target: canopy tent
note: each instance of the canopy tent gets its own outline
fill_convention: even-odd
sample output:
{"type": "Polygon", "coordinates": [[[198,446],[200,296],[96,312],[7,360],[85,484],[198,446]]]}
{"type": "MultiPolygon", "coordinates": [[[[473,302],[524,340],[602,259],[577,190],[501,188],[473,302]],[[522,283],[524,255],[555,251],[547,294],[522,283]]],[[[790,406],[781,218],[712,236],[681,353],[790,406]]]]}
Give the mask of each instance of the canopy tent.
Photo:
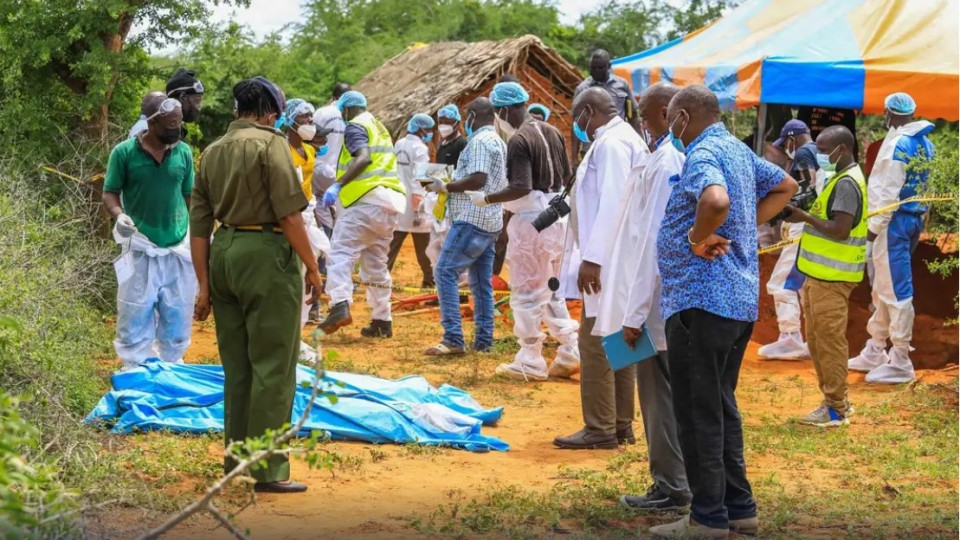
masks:
{"type": "Polygon", "coordinates": [[[614,72],[630,81],[636,94],[661,79],[680,85],[704,84],[716,92],[725,109],[744,108],[766,103],[859,109],[866,113],[883,113],[885,96],[903,90],[915,98],[920,116],[958,121],[960,58],[959,0],[748,0],[715,23],[665,45],[613,61],[614,72]]]}

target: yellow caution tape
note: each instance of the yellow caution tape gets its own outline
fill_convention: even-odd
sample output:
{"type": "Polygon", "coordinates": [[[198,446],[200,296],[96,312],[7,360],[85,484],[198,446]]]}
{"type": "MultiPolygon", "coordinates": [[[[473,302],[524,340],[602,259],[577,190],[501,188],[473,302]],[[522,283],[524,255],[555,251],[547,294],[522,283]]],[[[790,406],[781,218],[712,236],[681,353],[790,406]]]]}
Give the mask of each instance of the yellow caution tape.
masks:
{"type": "Polygon", "coordinates": [[[88,180],[84,180],[72,175],[63,172],[48,166],[43,166],[42,169],[46,171],[60,176],[74,181],[78,183],[85,184],[94,182],[104,177],[103,173],[95,175],[88,180]]]}
{"type": "MultiPolygon", "coordinates": [[[[355,284],[360,286],[377,288],[390,289],[395,292],[399,292],[419,294],[437,294],[438,290],[435,288],[423,288],[407,287],[389,286],[381,284],[360,282],[355,284]]],[[[494,296],[506,296],[510,295],[510,290],[493,290],[494,296]]],[[[459,294],[469,294],[472,292],[468,289],[459,289],[459,294]]]]}
{"type": "MultiPolygon", "coordinates": [[[[893,210],[902,205],[913,202],[940,202],[954,200],[957,198],[952,195],[941,195],[919,196],[919,195],[902,200],[869,213],[868,218],[893,210]]],[[[800,241],[800,237],[795,237],[758,250],[758,254],[763,254],[777,251],[800,241]]]]}

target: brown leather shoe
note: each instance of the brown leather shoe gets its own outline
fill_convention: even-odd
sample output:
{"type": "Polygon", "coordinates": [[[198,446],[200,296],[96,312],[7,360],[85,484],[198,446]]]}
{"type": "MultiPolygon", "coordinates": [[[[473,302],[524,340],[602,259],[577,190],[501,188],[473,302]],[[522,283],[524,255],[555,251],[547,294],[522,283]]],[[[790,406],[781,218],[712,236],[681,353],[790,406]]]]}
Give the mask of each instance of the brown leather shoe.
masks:
{"type": "Polygon", "coordinates": [[[260,493],[275,493],[279,494],[298,493],[304,492],[308,489],[306,485],[301,483],[290,481],[285,481],[283,482],[257,482],[254,486],[254,491],[260,493]]]}
{"type": "Polygon", "coordinates": [[[618,449],[617,439],[615,435],[607,435],[594,433],[583,429],[572,435],[555,438],[554,445],[562,449],[618,449]]]}

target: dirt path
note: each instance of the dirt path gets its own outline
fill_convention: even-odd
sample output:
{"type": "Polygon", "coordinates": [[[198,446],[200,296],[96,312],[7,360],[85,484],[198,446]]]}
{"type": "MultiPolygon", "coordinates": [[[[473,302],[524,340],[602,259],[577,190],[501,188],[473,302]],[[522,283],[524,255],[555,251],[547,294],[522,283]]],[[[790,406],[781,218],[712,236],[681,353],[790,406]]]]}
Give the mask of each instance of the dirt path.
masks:
{"type": "MultiPolygon", "coordinates": [[[[293,461],[293,478],[311,485],[307,494],[291,496],[262,495],[256,507],[245,510],[237,521],[256,538],[284,539],[305,538],[412,538],[420,534],[409,526],[416,515],[427,516],[444,504],[477,496],[493,485],[519,485],[528,490],[550,490],[563,468],[604,469],[617,451],[570,452],[554,449],[551,442],[554,436],[571,433],[581,427],[579,387],[575,381],[551,381],[527,385],[493,379],[493,368],[511,354],[471,355],[454,360],[429,361],[419,353],[439,338],[437,314],[396,317],[394,340],[376,343],[360,339],[358,325],[328,339],[323,346],[337,350],[343,359],[333,369],[369,372],[386,378],[419,373],[436,385],[449,383],[468,389],[483,405],[507,407],[501,424],[483,431],[509,442],[511,450],[505,453],[475,454],[463,451],[355,443],[333,443],[329,448],[345,459],[333,472],[310,470],[301,461],[293,461]]],[[[751,342],[744,364],[738,397],[746,420],[748,445],[752,426],[805,413],[819,402],[811,362],[760,362],[756,356],[757,342],[751,342]]],[[[828,474],[814,467],[799,475],[789,474],[798,467],[782,456],[748,453],[751,480],[779,473],[782,482],[804,483],[819,474],[825,478],[819,488],[832,485],[828,474]]],[[[850,376],[852,402],[858,407],[874,405],[903,389],[865,385],[862,373],[850,376]]],[[[196,333],[189,360],[197,361],[217,356],[212,328],[200,328],[196,333]]],[[[176,530],[169,538],[229,538],[222,530],[211,532],[209,521],[197,519],[176,530]]],[[[937,336],[937,354],[957,354],[956,328],[937,336]]],[[[398,282],[416,283],[411,254],[407,249],[397,270],[398,282]]],[[[944,382],[956,377],[956,371],[919,371],[917,376],[928,382],[944,382]]],[[[851,439],[881,428],[874,424],[853,422],[849,429],[851,439]]],[[[136,511],[122,512],[128,530],[144,525],[136,511]]],[[[638,463],[629,470],[646,476],[646,463],[638,463]]],[[[367,320],[360,301],[354,320],[367,320]]],[[[212,444],[211,459],[219,459],[220,448],[212,444]]],[[[497,337],[510,335],[499,321],[497,337]]],[[[770,334],[769,325],[759,325],[758,334],[770,334]]],[[[639,419],[635,425],[638,434],[643,433],[639,419]]],[[[930,324],[942,320],[931,316],[930,324]]]]}

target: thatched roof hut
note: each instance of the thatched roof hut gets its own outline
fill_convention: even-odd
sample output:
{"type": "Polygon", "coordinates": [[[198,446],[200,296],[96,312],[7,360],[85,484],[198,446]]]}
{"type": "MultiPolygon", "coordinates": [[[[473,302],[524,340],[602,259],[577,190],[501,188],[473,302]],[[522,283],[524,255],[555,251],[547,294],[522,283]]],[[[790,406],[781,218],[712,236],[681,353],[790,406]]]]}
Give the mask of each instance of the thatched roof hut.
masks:
{"type": "Polygon", "coordinates": [[[519,38],[469,43],[461,42],[445,42],[414,45],[386,62],[353,86],[367,97],[368,107],[386,126],[395,138],[405,133],[406,124],[413,114],[421,112],[435,116],[438,109],[452,101],[462,109],[475,97],[488,94],[502,75],[512,72],[531,94],[531,102],[539,102],[549,107],[552,112],[549,122],[559,129],[569,139],[571,132],[571,107],[574,88],[584,79],[576,67],[531,34],[519,38]]]}

